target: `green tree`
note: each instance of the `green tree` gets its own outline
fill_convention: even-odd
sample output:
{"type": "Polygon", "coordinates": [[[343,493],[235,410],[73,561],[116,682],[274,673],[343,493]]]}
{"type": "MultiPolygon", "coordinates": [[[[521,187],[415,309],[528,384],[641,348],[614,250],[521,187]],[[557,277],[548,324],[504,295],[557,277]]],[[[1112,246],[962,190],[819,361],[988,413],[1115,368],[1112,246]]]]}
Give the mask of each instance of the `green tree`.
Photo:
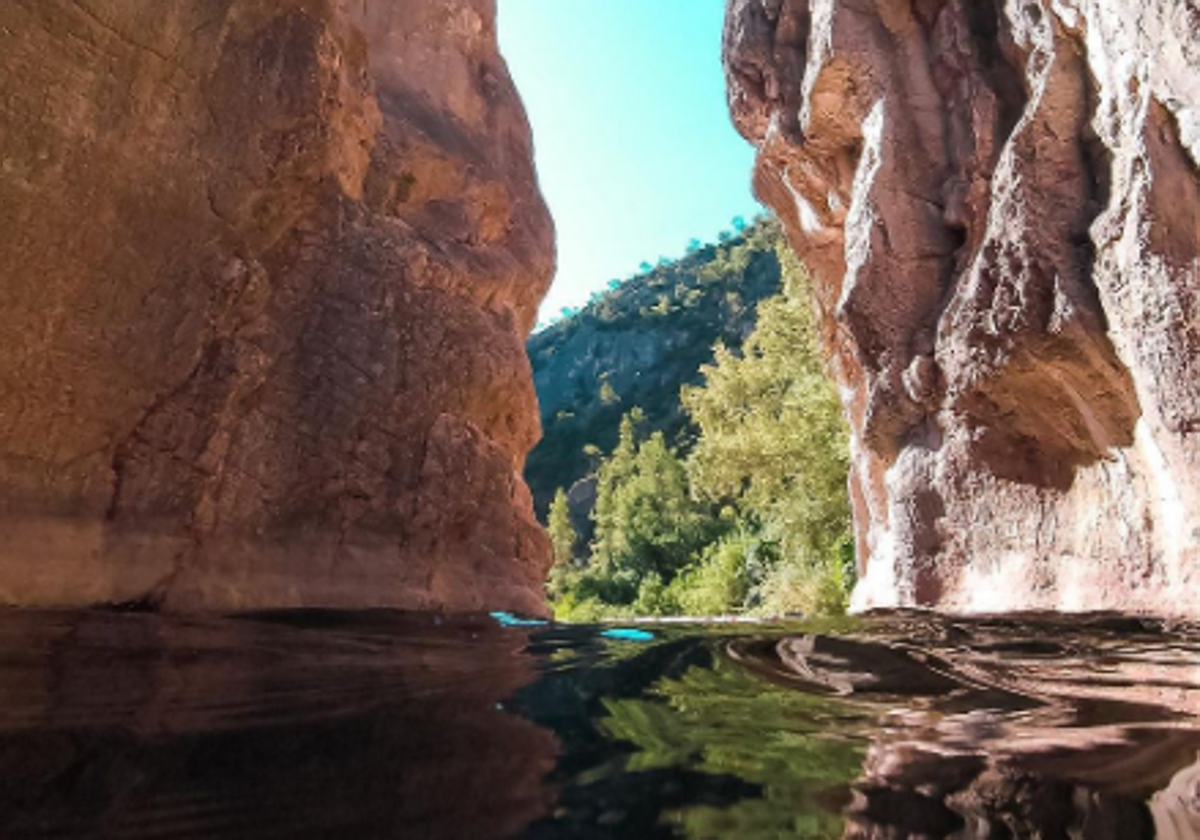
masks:
{"type": "Polygon", "coordinates": [[[599,399],[602,405],[609,406],[617,404],[621,399],[607,378],[602,381],[599,393],[599,399]]]}
{"type": "Polygon", "coordinates": [[[599,447],[592,443],[588,443],[583,446],[581,451],[587,460],[588,464],[588,472],[593,473],[597,470],[603,457],[603,453],[599,447]]]}
{"type": "MultiPolygon", "coordinates": [[[[785,287],[781,295],[760,304],[757,324],[739,356],[718,345],[714,364],[703,367],[704,385],[683,389],[682,401],[700,432],[688,465],[693,489],[702,497],[731,503],[768,538],[778,545],[781,567],[775,573],[788,576],[799,601],[790,605],[810,612],[839,610],[852,580],[846,568],[846,544],[851,520],[846,482],[849,465],[847,434],[835,389],[826,373],[819,350],[807,274],[790,252],[782,244],[778,249],[785,287]]],[[[767,588],[778,594],[778,582],[767,588]]]]}
{"type": "Polygon", "coordinates": [[[576,320],[555,329],[555,342],[543,342],[531,352],[537,364],[560,366],[559,394],[574,392],[574,403],[559,401],[546,419],[549,440],[530,459],[530,469],[543,478],[540,504],[556,500],[549,514],[557,531],[570,524],[553,489],[587,474],[596,482],[591,534],[584,540],[573,534],[569,560],[557,563],[549,586],[558,616],[575,620],[673,614],[709,615],[743,611],[824,613],[842,611],[854,576],[847,489],[848,445],[837,396],[822,363],[806,274],[783,244],[778,224],[757,220],[719,245],[633,280],[603,299],[620,316],[603,328],[576,320]],[[618,364],[596,362],[591,376],[577,376],[569,348],[576,331],[595,327],[597,336],[633,328],[682,336],[663,341],[663,364],[677,368],[673,381],[703,383],[682,389],[644,386],[632,377],[610,380],[618,364]],[[757,325],[743,342],[750,315],[757,309],[757,325]],[[707,350],[719,336],[729,343],[708,356],[707,350]]]}
{"type": "Polygon", "coordinates": [[[568,497],[563,488],[558,488],[548,513],[547,531],[552,546],[554,561],[547,584],[547,593],[553,601],[562,597],[569,587],[574,563],[574,553],[577,536],[571,523],[568,497]]]}
{"type": "Polygon", "coordinates": [[[643,415],[636,410],[622,418],[617,446],[598,471],[596,504],[593,513],[595,536],[591,546],[590,573],[597,597],[610,604],[629,605],[637,599],[644,581],[652,575],[666,585],[687,565],[708,536],[710,519],[704,508],[692,498],[684,465],[659,431],[639,442],[637,429],[643,415]]]}
{"type": "Polygon", "coordinates": [[[732,533],[706,547],[697,562],[676,578],[669,594],[672,603],[678,605],[678,613],[694,616],[707,616],[726,615],[742,611],[745,607],[750,591],[749,556],[750,542],[743,534],[732,533]]]}

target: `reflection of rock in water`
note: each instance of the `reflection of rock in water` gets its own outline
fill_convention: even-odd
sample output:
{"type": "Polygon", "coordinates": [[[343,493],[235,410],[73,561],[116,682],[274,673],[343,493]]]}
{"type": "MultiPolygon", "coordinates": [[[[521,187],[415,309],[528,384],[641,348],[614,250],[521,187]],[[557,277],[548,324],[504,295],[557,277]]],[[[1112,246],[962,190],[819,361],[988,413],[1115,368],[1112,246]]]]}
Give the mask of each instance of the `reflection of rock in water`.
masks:
{"type": "Polygon", "coordinates": [[[780,659],[802,680],[843,696],[866,692],[899,695],[938,694],[956,689],[959,684],[943,675],[910,652],[886,646],[830,637],[809,636],[781,640],[776,647],[780,659]]]}
{"type": "Polygon", "coordinates": [[[956,840],[981,840],[1000,837],[1067,838],[1074,840],[1138,840],[1155,837],[1152,818],[1143,800],[1046,774],[1031,759],[1029,768],[980,756],[944,755],[912,747],[873,749],[856,788],[856,800],[849,813],[848,838],[939,836],[953,835],[956,840]]]}
{"type": "Polygon", "coordinates": [[[798,688],[833,694],[878,709],[881,719],[848,812],[847,838],[952,837],[961,840],[1003,837],[1070,838],[1074,840],[1197,840],[1200,835],[1200,724],[1199,640],[1193,635],[1167,634],[1153,622],[1119,620],[953,621],[903,617],[867,626],[854,639],[819,636],[731,643],[730,654],[763,675],[798,688]]]}
{"type": "Polygon", "coordinates": [[[316,630],[309,615],[290,621],[178,620],[147,616],[0,614],[0,835],[10,837],[148,837],[155,836],[488,838],[519,830],[548,808],[552,797],[543,780],[554,764],[556,741],[547,731],[500,711],[496,705],[534,677],[533,661],[520,653],[526,635],[465,621],[434,628],[430,620],[371,617],[334,621],[326,614],[316,630]]]}
{"type": "Polygon", "coordinates": [[[1150,808],[1157,831],[1157,840],[1193,840],[1200,837],[1200,757],[1197,763],[1180,771],[1166,788],[1151,799],[1150,808]]]}
{"type": "Polygon", "coordinates": [[[0,840],[35,838],[402,838],[582,840],[820,837],[974,840],[1197,840],[1200,809],[1200,637],[1143,623],[970,622],[903,615],[862,623],[848,636],[731,637],[728,630],[660,628],[651,643],[604,640],[595,628],[504,629],[476,620],[369,613],[279,613],[240,618],[0,612],[0,840]]]}

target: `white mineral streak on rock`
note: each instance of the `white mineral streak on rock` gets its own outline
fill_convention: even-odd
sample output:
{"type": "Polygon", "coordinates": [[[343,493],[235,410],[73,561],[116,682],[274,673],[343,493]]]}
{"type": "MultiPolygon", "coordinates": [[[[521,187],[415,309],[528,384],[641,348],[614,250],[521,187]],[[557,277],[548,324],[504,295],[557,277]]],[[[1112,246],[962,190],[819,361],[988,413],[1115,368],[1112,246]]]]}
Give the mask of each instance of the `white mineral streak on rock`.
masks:
{"type": "Polygon", "coordinates": [[[811,105],[813,88],[821,70],[833,53],[833,29],[834,15],[838,0],[811,0],[810,6],[811,20],[811,31],[808,47],[808,60],[803,79],[803,97],[800,115],[800,124],[803,130],[808,131],[811,119],[811,105]]]}
{"type": "Polygon", "coordinates": [[[872,108],[862,125],[863,149],[862,158],[855,176],[851,200],[846,219],[845,258],[846,270],[838,307],[842,309],[855,289],[859,274],[870,258],[874,227],[878,220],[874,212],[872,192],[881,163],[883,151],[882,147],[884,123],[884,100],[879,100],[872,108]]]}
{"type": "Polygon", "coordinates": [[[1200,9],[1187,0],[930,0],[920,3],[868,0],[732,0],[729,25],[744,37],[727,42],[734,121],[760,149],[757,183],[764,199],[785,214],[792,243],[811,269],[852,432],[852,484],[862,576],[853,606],[915,605],[963,611],[1036,608],[1200,614],[1200,66],[1200,9]],[[772,77],[777,91],[799,91],[765,101],[745,82],[772,77]],[[756,126],[793,124],[798,97],[801,131],[756,135],[756,126]]]}

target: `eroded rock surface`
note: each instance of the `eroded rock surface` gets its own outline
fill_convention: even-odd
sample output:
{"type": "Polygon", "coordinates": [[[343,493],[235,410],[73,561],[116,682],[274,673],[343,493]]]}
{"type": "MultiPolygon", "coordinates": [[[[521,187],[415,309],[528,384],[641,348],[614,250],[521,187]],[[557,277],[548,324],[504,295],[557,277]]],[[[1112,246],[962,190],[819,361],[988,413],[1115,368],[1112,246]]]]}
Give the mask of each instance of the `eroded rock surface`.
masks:
{"type": "Polygon", "coordinates": [[[1187,0],[865,0],[730,0],[725,49],[731,109],[739,130],[759,148],[755,190],[783,217],[794,246],[814,272],[825,336],[853,434],[852,488],[863,577],[855,597],[858,606],[917,605],[965,611],[1114,608],[1181,615],[1200,613],[1200,174],[1200,12],[1187,0]]]}
{"type": "Polygon", "coordinates": [[[496,45],[494,0],[16,0],[0,7],[0,435],[0,603],[47,604],[147,601],[186,609],[310,605],[544,609],[539,590],[550,556],[519,472],[538,435],[536,404],[523,344],[553,270],[553,231],[533,174],[529,126],[496,45]]]}

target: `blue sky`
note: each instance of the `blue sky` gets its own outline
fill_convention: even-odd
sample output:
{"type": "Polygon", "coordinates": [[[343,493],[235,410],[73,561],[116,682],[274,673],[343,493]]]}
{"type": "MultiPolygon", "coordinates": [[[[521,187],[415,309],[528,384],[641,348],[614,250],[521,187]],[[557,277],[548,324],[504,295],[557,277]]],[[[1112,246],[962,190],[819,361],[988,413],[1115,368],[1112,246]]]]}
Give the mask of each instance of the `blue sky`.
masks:
{"type": "Polygon", "coordinates": [[[498,0],[500,43],[532,121],[539,179],[558,229],[559,273],[541,311],[546,318],[565,306],[582,305],[592,291],[602,289],[608,281],[636,274],[640,262],[683,256],[689,240],[712,241],[738,215],[749,218],[761,210],[749,190],[754,150],[735,133],[726,110],[720,44],[725,0],[498,0]]]}

